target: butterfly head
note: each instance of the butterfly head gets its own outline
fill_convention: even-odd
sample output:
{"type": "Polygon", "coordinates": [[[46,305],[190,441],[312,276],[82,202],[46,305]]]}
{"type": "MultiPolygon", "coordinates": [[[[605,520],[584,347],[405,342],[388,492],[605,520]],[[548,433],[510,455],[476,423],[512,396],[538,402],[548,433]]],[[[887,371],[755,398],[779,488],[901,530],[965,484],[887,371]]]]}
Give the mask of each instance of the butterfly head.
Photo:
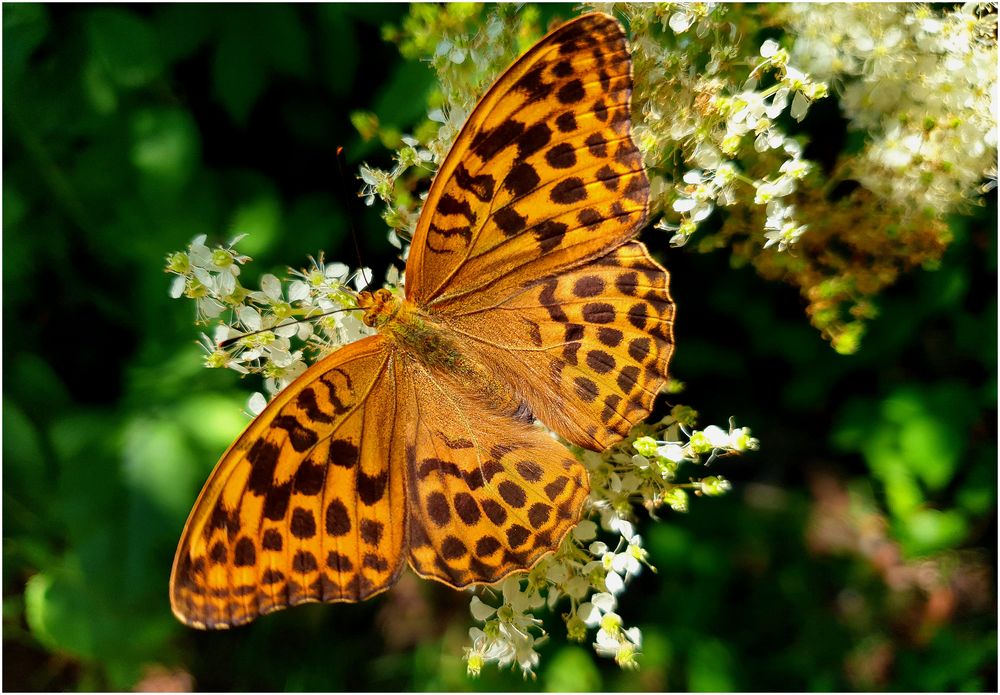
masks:
{"type": "Polygon", "coordinates": [[[400,309],[400,300],[389,291],[383,288],[374,292],[364,291],[359,292],[357,296],[358,308],[364,311],[362,319],[364,324],[370,327],[380,328],[390,321],[400,309]]]}

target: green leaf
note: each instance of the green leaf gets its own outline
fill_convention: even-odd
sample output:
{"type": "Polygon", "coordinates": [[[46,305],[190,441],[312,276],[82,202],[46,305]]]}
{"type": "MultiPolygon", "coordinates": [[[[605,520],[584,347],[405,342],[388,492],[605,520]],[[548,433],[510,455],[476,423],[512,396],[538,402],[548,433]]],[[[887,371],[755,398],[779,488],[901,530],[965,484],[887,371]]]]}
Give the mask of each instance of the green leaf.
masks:
{"type": "Polygon", "coordinates": [[[259,50],[263,50],[268,57],[268,62],[276,72],[302,78],[306,76],[309,65],[309,40],[304,28],[299,9],[291,5],[279,4],[254,5],[253,20],[259,42],[249,41],[259,50]]]}
{"type": "Polygon", "coordinates": [[[116,8],[94,10],[87,16],[87,32],[91,50],[113,81],[122,87],[133,88],[147,84],[158,77],[164,69],[156,35],[145,20],[128,11],[116,8]]]}
{"type": "Polygon", "coordinates": [[[50,650],[70,651],[80,655],[91,655],[92,644],[88,633],[79,622],[72,619],[75,608],[71,599],[51,574],[43,572],[35,575],[29,579],[25,587],[25,615],[29,628],[36,639],[50,650]]]}
{"type": "Polygon", "coordinates": [[[907,555],[913,557],[925,555],[953,548],[963,541],[968,532],[968,524],[962,513],[954,510],[942,511],[931,509],[920,509],[899,522],[900,538],[907,555]]]}
{"type": "Polygon", "coordinates": [[[212,32],[216,30],[218,14],[206,10],[204,6],[190,3],[166,3],[161,5],[156,5],[154,26],[165,62],[170,63],[189,57],[208,40],[212,32]]]}
{"type": "Polygon", "coordinates": [[[13,3],[4,7],[2,12],[3,22],[3,81],[6,89],[23,74],[31,56],[49,32],[49,21],[48,12],[44,5],[33,3],[13,3]]]}
{"type": "Polygon", "coordinates": [[[693,692],[721,692],[737,690],[738,686],[733,677],[733,666],[731,652],[722,642],[705,638],[693,644],[688,656],[688,689],[693,692]]]}
{"type": "Polygon", "coordinates": [[[118,106],[118,94],[101,60],[91,59],[85,64],[81,77],[83,92],[94,111],[101,115],[108,115],[114,112],[118,106]]]}
{"type": "Polygon", "coordinates": [[[592,655],[582,648],[573,646],[568,646],[560,649],[550,657],[542,675],[542,681],[546,692],[592,692],[601,690],[601,677],[592,655]]]}
{"type": "Polygon", "coordinates": [[[245,124],[251,109],[263,92],[268,76],[256,47],[245,39],[240,33],[229,28],[224,33],[217,46],[212,68],[213,85],[215,94],[225,107],[234,121],[241,125],[245,124]]]}
{"type": "Polygon", "coordinates": [[[165,186],[175,190],[184,186],[194,173],[200,159],[200,145],[198,132],[192,117],[186,110],[165,109],[145,109],[137,112],[132,118],[131,127],[132,140],[130,154],[132,165],[154,186],[160,187],[165,186]]]}
{"type": "Polygon", "coordinates": [[[277,195],[268,185],[253,195],[236,208],[227,227],[227,236],[231,238],[241,234],[248,234],[248,237],[240,242],[240,250],[252,256],[256,255],[273,244],[278,236],[282,219],[282,207],[277,195]]]}
{"type": "Polygon", "coordinates": [[[174,516],[181,516],[191,502],[190,493],[200,475],[200,471],[193,471],[191,463],[194,457],[181,428],[175,422],[159,420],[138,416],[126,423],[123,432],[122,452],[123,456],[122,473],[125,484],[134,491],[140,493],[154,505],[174,516]]]}
{"type": "MultiPolygon", "coordinates": [[[[15,402],[5,397],[3,401],[3,415],[2,422],[4,473],[5,481],[4,492],[16,496],[18,505],[26,505],[30,507],[44,501],[49,482],[45,462],[45,456],[39,431],[35,425],[15,402]]],[[[7,518],[8,506],[5,510],[5,522],[7,518]]]]}
{"type": "Polygon", "coordinates": [[[308,40],[295,9],[281,5],[251,5],[234,7],[226,12],[223,32],[217,48],[213,65],[213,81],[215,93],[237,123],[245,124],[253,107],[263,93],[273,72],[304,77],[308,68],[308,40]]]}
{"type": "Polygon", "coordinates": [[[39,422],[46,421],[71,406],[71,399],[67,389],[49,363],[37,354],[22,353],[13,358],[11,365],[5,371],[4,391],[6,396],[14,397],[27,414],[39,422]]]}
{"type": "Polygon", "coordinates": [[[907,515],[923,503],[925,492],[937,492],[948,486],[955,476],[965,451],[969,428],[978,416],[975,393],[963,383],[947,381],[928,385],[906,385],[898,388],[878,403],[870,399],[853,399],[843,408],[831,435],[834,445],[844,450],[861,451],[875,476],[885,484],[890,510],[896,515],[907,515]]]}
{"type": "Polygon", "coordinates": [[[400,64],[388,81],[380,90],[371,109],[383,125],[394,125],[403,129],[407,129],[426,115],[426,103],[427,95],[434,83],[432,72],[425,64],[408,62],[400,64]]]}
{"type": "Polygon", "coordinates": [[[320,21],[319,30],[321,35],[320,46],[324,78],[336,95],[348,95],[353,85],[361,52],[352,25],[345,12],[345,5],[335,4],[322,4],[317,6],[320,21]]]}

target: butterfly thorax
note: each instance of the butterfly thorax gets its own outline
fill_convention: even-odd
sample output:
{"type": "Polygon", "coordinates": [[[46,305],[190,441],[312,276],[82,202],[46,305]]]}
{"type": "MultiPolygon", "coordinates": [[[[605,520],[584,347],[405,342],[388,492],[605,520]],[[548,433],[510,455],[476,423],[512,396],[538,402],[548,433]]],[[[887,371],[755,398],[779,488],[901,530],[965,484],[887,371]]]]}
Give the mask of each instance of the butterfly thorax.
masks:
{"type": "Polygon", "coordinates": [[[410,301],[398,297],[384,288],[373,293],[365,291],[358,294],[358,307],[364,311],[363,322],[384,334],[411,359],[418,363],[436,378],[451,382],[453,388],[457,388],[476,398],[497,412],[510,413],[517,411],[522,403],[508,383],[498,380],[494,372],[461,349],[461,337],[410,301]]]}
{"type": "Polygon", "coordinates": [[[395,343],[414,356],[427,367],[450,371],[461,367],[461,356],[454,339],[448,336],[446,330],[411,302],[401,299],[384,288],[373,292],[363,291],[358,294],[358,308],[364,311],[362,319],[366,326],[375,328],[392,339],[395,343]]]}

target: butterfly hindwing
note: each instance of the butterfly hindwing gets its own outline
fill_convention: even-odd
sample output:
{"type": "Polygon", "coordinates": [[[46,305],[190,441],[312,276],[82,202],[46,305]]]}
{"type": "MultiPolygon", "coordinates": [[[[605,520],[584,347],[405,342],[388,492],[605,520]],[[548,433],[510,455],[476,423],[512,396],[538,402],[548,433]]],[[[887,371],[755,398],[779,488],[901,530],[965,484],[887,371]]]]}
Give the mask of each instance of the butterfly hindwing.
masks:
{"type": "Polygon", "coordinates": [[[394,352],[379,335],[350,344],[315,365],[272,401],[221,459],[194,508],[178,548],[171,579],[171,600],[175,614],[185,623],[201,627],[223,627],[245,623],[261,614],[307,601],[358,601],[386,589],[395,579],[403,565],[404,526],[400,523],[405,503],[403,447],[392,443],[404,435],[396,430],[396,385],[389,372],[394,352]]]}
{"type": "Polygon", "coordinates": [[[667,381],[667,365],[673,349],[673,306],[668,289],[668,275],[639,242],[631,241],[597,259],[560,274],[535,281],[519,293],[488,309],[469,310],[449,318],[449,325],[467,338],[468,348],[482,363],[497,365],[496,372],[507,375],[512,390],[518,392],[535,416],[569,441],[592,450],[603,450],[626,435],[631,428],[649,415],[654,398],[667,381]]]}
{"type": "Polygon", "coordinates": [[[414,363],[403,381],[410,390],[408,412],[413,415],[408,443],[407,470],[409,501],[409,554],[411,566],[422,576],[434,578],[456,587],[497,581],[510,573],[530,567],[542,555],[554,549],[577,521],[589,488],[586,469],[563,445],[529,422],[512,418],[486,406],[465,388],[414,363]]]}
{"type": "Polygon", "coordinates": [[[524,279],[553,274],[614,248],[635,234],[647,213],[648,182],[640,154],[630,136],[631,61],[621,26],[608,15],[590,14],[566,23],[542,39],[499,78],[474,109],[435,178],[416,229],[407,267],[407,297],[432,312],[446,314],[457,305],[467,308],[490,300],[524,279]]]}

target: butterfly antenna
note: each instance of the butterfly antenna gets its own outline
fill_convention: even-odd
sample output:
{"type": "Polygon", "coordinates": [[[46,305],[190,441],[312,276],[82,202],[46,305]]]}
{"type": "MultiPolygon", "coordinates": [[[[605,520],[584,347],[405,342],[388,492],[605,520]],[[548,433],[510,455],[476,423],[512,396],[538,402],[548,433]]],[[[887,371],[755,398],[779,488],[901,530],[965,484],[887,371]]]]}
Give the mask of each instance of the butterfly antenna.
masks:
{"type": "Polygon", "coordinates": [[[278,328],[321,318],[330,315],[347,311],[354,311],[355,307],[346,307],[331,310],[323,313],[283,322],[272,327],[258,330],[231,337],[218,343],[218,348],[225,349],[231,346],[243,338],[267,332],[273,331],[278,328]]]}
{"type": "MultiPolygon", "coordinates": [[[[355,223],[356,218],[354,202],[352,198],[347,194],[347,178],[344,170],[343,161],[343,146],[338,146],[336,153],[337,168],[340,180],[340,185],[341,195],[347,213],[351,235],[358,263],[359,272],[363,273],[365,266],[362,259],[355,223]]],[[[361,289],[366,289],[370,281],[370,274],[364,278],[364,285],[361,289]]]]}

